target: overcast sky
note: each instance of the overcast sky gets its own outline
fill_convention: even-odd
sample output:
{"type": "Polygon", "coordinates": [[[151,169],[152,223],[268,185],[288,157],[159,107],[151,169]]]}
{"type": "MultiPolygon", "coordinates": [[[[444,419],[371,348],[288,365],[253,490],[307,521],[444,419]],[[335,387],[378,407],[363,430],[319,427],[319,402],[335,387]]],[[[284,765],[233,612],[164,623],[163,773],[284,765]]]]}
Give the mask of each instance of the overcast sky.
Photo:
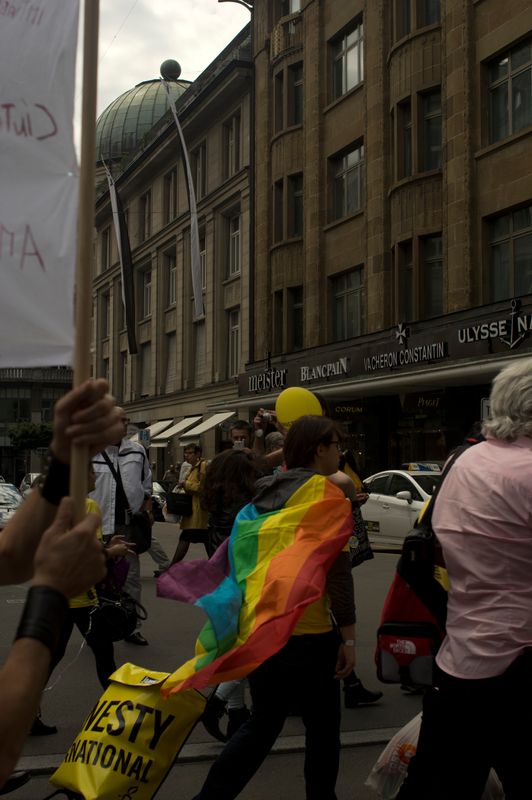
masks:
{"type": "MultiPolygon", "coordinates": [[[[215,0],[100,0],[100,24],[98,78],[98,115],[117,97],[143,80],[158,78],[160,63],[169,58],[175,58],[181,65],[183,79],[194,80],[250,20],[250,13],[242,6],[233,2],[219,3],[215,0]]],[[[80,64],[83,45],[81,29],[78,44],[78,77],[77,104],[78,110],[81,97],[80,78],[80,64]]],[[[76,115],[76,128],[79,128],[79,111],[76,115]]]]}

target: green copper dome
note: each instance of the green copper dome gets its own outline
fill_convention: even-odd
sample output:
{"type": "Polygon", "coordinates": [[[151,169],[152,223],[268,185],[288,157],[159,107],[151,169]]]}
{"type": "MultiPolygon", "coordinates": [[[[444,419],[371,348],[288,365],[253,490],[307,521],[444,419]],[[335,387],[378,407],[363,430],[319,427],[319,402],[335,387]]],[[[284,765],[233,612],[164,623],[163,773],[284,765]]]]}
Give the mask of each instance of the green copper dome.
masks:
{"type": "MultiPolygon", "coordinates": [[[[142,82],[113,101],[99,117],[96,130],[96,162],[116,160],[134,151],[146,133],[163,117],[169,106],[165,89],[159,78],[142,82]]],[[[189,81],[181,80],[169,83],[170,91],[176,101],[190,85],[189,81]]]]}

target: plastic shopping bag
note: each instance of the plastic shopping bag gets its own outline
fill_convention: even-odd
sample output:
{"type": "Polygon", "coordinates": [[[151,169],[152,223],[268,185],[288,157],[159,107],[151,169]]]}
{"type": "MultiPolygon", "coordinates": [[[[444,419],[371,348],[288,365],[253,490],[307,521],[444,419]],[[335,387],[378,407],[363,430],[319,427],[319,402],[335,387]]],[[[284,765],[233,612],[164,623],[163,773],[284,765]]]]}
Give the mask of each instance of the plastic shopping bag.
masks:
{"type": "MultiPolygon", "coordinates": [[[[421,722],[422,713],[420,712],[394,735],[377,760],[366,780],[365,784],[376,791],[382,800],[393,800],[397,795],[406,776],[410,760],[416,752],[421,722]]],[[[500,782],[495,772],[491,769],[481,800],[504,800],[504,793],[500,782]]]]}
{"type": "Polygon", "coordinates": [[[175,759],[205,708],[206,698],[195,690],[183,691],[164,699],[159,691],[170,674],[150,670],[130,664],[124,664],[110,677],[110,684],[83,724],[82,729],[66,754],[63,762],[50,779],[52,784],[78,793],[86,800],[111,800],[132,795],[138,800],[151,800],[170,769],[175,759]]]}
{"type": "Polygon", "coordinates": [[[420,712],[393,736],[373,767],[366,781],[366,785],[375,790],[383,800],[393,800],[397,795],[406,775],[411,757],[416,753],[422,714],[420,712]]]}

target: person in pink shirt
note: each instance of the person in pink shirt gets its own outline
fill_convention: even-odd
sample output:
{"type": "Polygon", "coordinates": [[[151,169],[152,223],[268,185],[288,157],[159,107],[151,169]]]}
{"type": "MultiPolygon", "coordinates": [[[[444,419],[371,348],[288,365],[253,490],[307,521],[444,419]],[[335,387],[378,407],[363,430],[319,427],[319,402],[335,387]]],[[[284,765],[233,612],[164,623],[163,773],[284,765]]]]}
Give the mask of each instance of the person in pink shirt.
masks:
{"type": "Polygon", "coordinates": [[[432,525],[441,544],[450,580],[446,637],[437,655],[433,686],[426,692],[418,747],[397,800],[480,800],[491,767],[495,770],[503,786],[506,800],[521,800],[532,795],[529,761],[532,750],[532,359],[528,357],[505,368],[493,380],[491,395],[491,418],[482,425],[486,440],[465,451],[456,461],[443,484],[435,504],[432,525]]]}

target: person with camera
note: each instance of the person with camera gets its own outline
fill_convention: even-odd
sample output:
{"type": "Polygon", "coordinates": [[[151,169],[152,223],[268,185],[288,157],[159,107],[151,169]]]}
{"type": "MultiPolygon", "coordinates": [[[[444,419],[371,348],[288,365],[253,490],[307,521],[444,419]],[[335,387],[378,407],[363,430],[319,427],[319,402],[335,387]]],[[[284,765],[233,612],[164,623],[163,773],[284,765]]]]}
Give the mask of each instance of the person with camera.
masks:
{"type": "MultiPolygon", "coordinates": [[[[128,524],[131,514],[145,510],[149,503],[152,491],[152,475],[145,448],[140,444],[127,439],[128,419],[122,412],[120,438],[93,458],[93,464],[96,475],[96,486],[90,496],[98,503],[102,513],[102,529],[104,542],[109,540],[112,535],[128,524]]],[[[137,553],[128,553],[129,571],[124,590],[134,598],[137,602],[141,604],[141,586],[139,557],[137,553]]],[[[139,619],[138,628],[123,641],[144,647],[149,643],[141,633],[139,619]]]]}

